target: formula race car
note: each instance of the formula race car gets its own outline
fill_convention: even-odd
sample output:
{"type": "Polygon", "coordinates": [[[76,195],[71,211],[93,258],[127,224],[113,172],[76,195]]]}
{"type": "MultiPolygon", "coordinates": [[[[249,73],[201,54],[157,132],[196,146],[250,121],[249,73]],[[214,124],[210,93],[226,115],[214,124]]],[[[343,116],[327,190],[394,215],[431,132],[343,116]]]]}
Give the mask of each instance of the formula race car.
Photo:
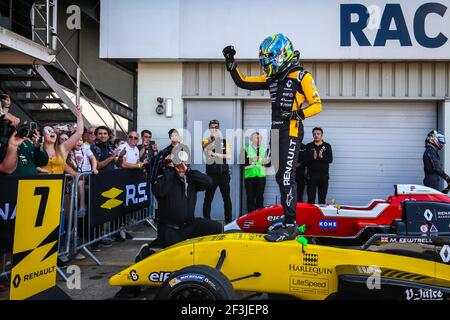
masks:
{"type": "MultiPolygon", "coordinates": [[[[399,184],[394,186],[395,194],[390,196],[387,200],[375,199],[365,206],[350,206],[334,204],[322,205],[315,205],[307,203],[297,203],[296,216],[297,225],[306,225],[305,235],[317,236],[317,243],[326,244],[362,245],[374,234],[387,232],[393,220],[402,218],[402,203],[406,200],[421,202],[425,201],[436,202],[450,205],[450,197],[434,189],[419,185],[405,185],[399,184]]],[[[224,232],[241,232],[264,233],[280,226],[284,217],[282,205],[275,205],[253,211],[224,226],[224,232]]]]}
{"type": "Polygon", "coordinates": [[[450,300],[450,206],[436,201],[415,201],[411,200],[404,201],[401,219],[393,221],[387,233],[374,235],[360,248],[345,248],[310,244],[306,244],[300,237],[295,240],[274,243],[265,241],[262,234],[244,233],[232,233],[215,235],[186,240],[151,255],[111,277],[109,283],[114,286],[159,286],[155,299],[234,299],[236,291],[267,293],[271,295],[283,295],[304,299],[372,298],[418,300],[450,300]]]}

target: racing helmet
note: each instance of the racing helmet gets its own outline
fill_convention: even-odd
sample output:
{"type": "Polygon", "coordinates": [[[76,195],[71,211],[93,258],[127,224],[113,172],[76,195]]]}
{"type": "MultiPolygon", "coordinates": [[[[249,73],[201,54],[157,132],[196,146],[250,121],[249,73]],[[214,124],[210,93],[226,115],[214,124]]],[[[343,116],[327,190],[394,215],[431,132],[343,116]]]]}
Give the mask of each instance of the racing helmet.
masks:
{"type": "Polygon", "coordinates": [[[291,41],[287,37],[280,33],[278,34],[274,34],[264,39],[260,46],[259,51],[259,59],[262,67],[267,76],[273,76],[285,70],[294,56],[294,49],[291,41]]]}
{"type": "Polygon", "coordinates": [[[426,138],[426,143],[430,143],[434,145],[440,149],[442,149],[446,143],[446,140],[444,135],[440,133],[435,130],[429,132],[426,138]]]}

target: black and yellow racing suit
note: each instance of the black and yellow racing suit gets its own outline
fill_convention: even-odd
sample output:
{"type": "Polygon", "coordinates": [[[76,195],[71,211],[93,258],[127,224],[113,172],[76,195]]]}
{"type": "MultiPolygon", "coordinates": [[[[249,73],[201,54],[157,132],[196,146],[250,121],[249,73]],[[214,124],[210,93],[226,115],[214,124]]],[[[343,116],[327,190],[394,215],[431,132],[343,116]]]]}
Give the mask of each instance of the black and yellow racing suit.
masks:
{"type": "MultiPolygon", "coordinates": [[[[276,180],[280,188],[281,200],[284,210],[286,223],[294,223],[296,214],[297,188],[295,177],[299,152],[304,133],[302,120],[312,116],[321,112],[322,106],[318,92],[311,74],[302,67],[298,65],[293,65],[274,77],[267,77],[266,75],[252,76],[246,76],[242,74],[236,66],[229,71],[236,85],[241,88],[251,90],[259,90],[268,89],[270,93],[272,108],[272,131],[275,129],[279,130],[278,161],[279,165],[276,175],[276,180]],[[308,106],[302,109],[301,106],[306,99],[308,106]]],[[[273,142],[271,138],[271,149],[274,150],[273,142]]],[[[274,137],[274,131],[271,136],[274,137]]]]}

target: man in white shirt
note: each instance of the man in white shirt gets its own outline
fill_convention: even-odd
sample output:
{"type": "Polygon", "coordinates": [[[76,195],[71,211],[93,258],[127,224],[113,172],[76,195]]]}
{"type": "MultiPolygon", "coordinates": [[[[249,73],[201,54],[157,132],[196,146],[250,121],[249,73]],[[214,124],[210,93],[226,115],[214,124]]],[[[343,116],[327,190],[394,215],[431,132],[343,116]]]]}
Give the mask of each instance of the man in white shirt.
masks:
{"type": "Polygon", "coordinates": [[[127,142],[119,146],[118,151],[119,156],[118,163],[120,163],[121,167],[129,169],[142,168],[143,164],[139,159],[139,150],[137,146],[139,139],[139,135],[137,131],[132,131],[128,133],[127,142]],[[125,149],[126,150],[125,154],[121,151],[125,149]]]}

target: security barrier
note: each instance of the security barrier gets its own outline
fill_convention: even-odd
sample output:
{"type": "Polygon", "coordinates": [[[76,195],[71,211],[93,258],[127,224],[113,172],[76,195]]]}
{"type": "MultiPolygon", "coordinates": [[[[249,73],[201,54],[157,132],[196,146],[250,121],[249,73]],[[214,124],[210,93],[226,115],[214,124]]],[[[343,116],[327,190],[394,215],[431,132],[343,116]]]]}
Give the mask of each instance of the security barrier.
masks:
{"type": "Polygon", "coordinates": [[[72,203],[73,204],[68,225],[73,226],[70,238],[72,238],[70,254],[75,254],[82,250],[98,264],[101,264],[91,249],[97,245],[100,241],[108,239],[131,227],[146,223],[152,226],[153,212],[150,189],[145,174],[140,170],[128,169],[100,172],[97,176],[90,173],[81,173],[75,179],[72,187],[73,193],[72,203]],[[84,189],[87,196],[87,208],[84,215],[79,215],[79,183],[84,184],[84,189]]]}

